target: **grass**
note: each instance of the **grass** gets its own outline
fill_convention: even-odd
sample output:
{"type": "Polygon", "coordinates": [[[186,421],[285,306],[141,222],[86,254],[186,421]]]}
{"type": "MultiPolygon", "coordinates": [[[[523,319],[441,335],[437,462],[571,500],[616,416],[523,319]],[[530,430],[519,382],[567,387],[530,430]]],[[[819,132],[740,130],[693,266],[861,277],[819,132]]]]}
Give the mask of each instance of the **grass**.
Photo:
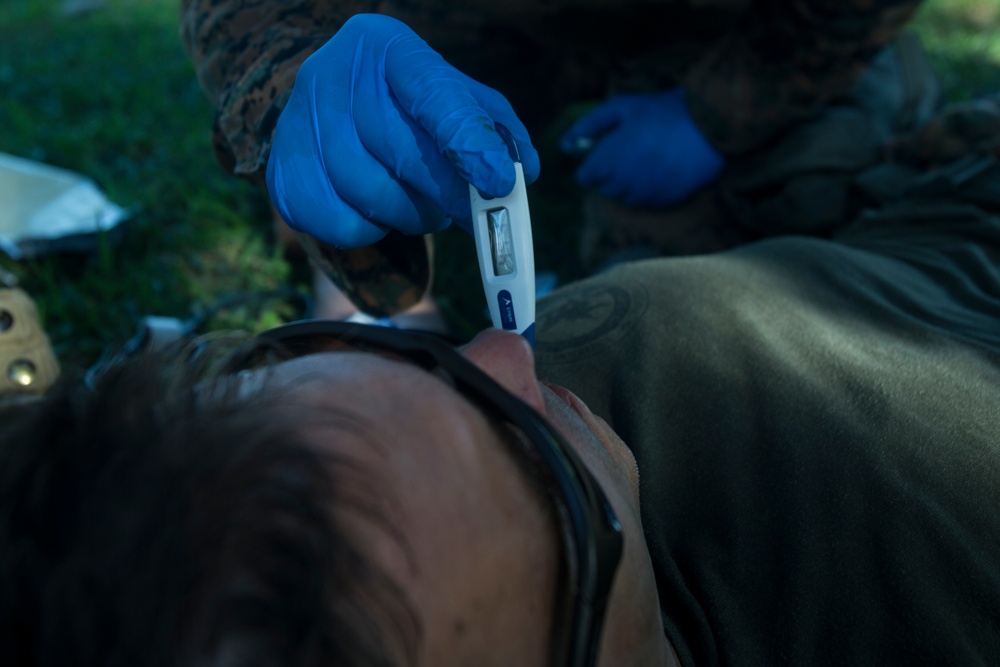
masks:
{"type": "MultiPolygon", "coordinates": [[[[99,11],[80,16],[63,16],[59,2],[13,2],[0,14],[0,75],[7,93],[0,105],[0,122],[4,128],[0,150],[76,170],[93,178],[114,201],[133,213],[118,244],[105,237],[94,254],[47,256],[5,266],[13,271],[36,300],[58,356],[66,363],[89,364],[104,350],[121,344],[133,334],[140,318],[147,313],[184,317],[233,290],[275,288],[289,280],[290,268],[268,241],[267,201],[255,188],[223,173],[215,163],[208,138],[213,112],[195,81],[193,69],[180,46],[177,29],[177,3],[164,1],[131,2],[120,0],[99,11]]],[[[231,316],[224,324],[257,329],[280,321],[276,312],[231,316]]]]}
{"type": "Polygon", "coordinates": [[[919,34],[941,80],[947,97],[956,100],[1000,92],[1000,0],[933,0],[924,6],[911,29],[919,34]]]}
{"type": "MultiPolygon", "coordinates": [[[[114,202],[130,209],[132,216],[119,240],[103,237],[92,254],[47,256],[19,262],[0,257],[0,266],[13,272],[38,303],[45,327],[63,364],[85,365],[130,338],[143,314],[189,317],[226,295],[243,290],[266,290],[289,285],[305,290],[302,270],[290,265],[271,242],[269,209],[265,197],[251,186],[221,172],[214,160],[209,143],[212,109],[202,94],[177,35],[177,0],[108,0],[100,11],[67,15],[60,0],[5,0],[0,10],[0,81],[5,93],[0,102],[0,150],[81,172],[95,179],[114,202]]],[[[954,100],[1000,89],[1000,0],[931,0],[914,23],[939,71],[948,96],[954,100]]],[[[467,335],[486,324],[470,239],[451,230],[440,237],[435,290],[458,335],[467,335]]],[[[575,277],[573,225],[539,231],[538,220],[577,220],[576,196],[568,182],[541,184],[532,201],[538,245],[538,268],[554,270],[565,280],[575,277]]],[[[292,308],[270,303],[258,308],[234,307],[211,319],[208,327],[260,330],[292,316],[292,308]]]]}

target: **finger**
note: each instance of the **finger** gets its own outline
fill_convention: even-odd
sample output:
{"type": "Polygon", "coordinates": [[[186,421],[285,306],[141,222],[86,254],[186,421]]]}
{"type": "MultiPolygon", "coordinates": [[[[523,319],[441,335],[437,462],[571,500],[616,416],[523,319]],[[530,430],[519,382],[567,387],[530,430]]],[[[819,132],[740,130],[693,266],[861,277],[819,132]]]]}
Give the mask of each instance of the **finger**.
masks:
{"type": "Polygon", "coordinates": [[[311,107],[300,113],[283,114],[276,129],[268,169],[268,183],[274,203],[291,226],[343,248],[360,247],[376,241],[390,228],[413,234],[436,230],[443,224],[443,215],[424,198],[394,180],[380,163],[366,152],[354,132],[343,130],[347,126],[343,112],[329,110],[322,123],[312,115],[316,112],[311,107]]]}
{"type": "Polygon", "coordinates": [[[295,132],[299,135],[296,154],[299,159],[315,161],[315,170],[326,174],[326,185],[334,190],[339,198],[348,204],[364,218],[382,228],[390,228],[406,234],[422,234],[437,231],[446,225],[444,214],[425,196],[403,182],[384,164],[367,150],[360,138],[349,108],[327,108],[321,111],[311,104],[305,113],[289,115],[295,118],[282,128],[281,121],[275,136],[275,146],[279,145],[281,132],[295,132]],[[313,141],[303,142],[301,136],[314,137],[313,141]],[[294,128],[295,122],[302,124],[294,128]]]}
{"type": "MultiPolygon", "coordinates": [[[[439,150],[433,137],[408,115],[386,86],[354,92],[351,111],[359,140],[364,149],[381,164],[388,175],[406,190],[411,190],[422,201],[437,204],[436,216],[443,222],[443,216],[469,216],[469,199],[468,182],[439,150]]],[[[434,229],[427,227],[422,233],[436,232],[440,225],[434,229]]]]}
{"type": "Polygon", "coordinates": [[[382,226],[393,229],[405,234],[422,234],[436,232],[446,226],[445,215],[440,206],[413,187],[400,180],[394,173],[365,149],[359,138],[347,149],[324,142],[323,147],[325,168],[329,180],[340,197],[367,219],[382,226]]]}
{"type": "Polygon", "coordinates": [[[404,110],[433,138],[438,149],[465,180],[489,196],[505,196],[512,190],[515,182],[515,172],[506,148],[487,113],[478,103],[457,71],[413,33],[408,33],[391,43],[387,50],[385,60],[386,81],[404,110]]]}
{"type": "Polygon", "coordinates": [[[324,174],[315,168],[315,164],[299,159],[279,160],[272,157],[267,164],[266,177],[267,187],[272,202],[284,221],[291,227],[339,248],[346,249],[366,246],[375,243],[387,234],[387,230],[366,219],[337,195],[324,174]]]}
{"type": "Polygon", "coordinates": [[[510,132],[515,141],[526,183],[530,184],[536,180],[540,172],[540,162],[538,153],[531,141],[528,131],[505,96],[498,91],[482,84],[459,72],[479,104],[487,113],[494,122],[502,123],[510,132]]]}
{"type": "Polygon", "coordinates": [[[572,150],[577,144],[579,139],[598,139],[614,129],[621,123],[623,115],[623,105],[620,97],[615,97],[599,106],[579,119],[560,139],[560,145],[563,150],[572,150]]]}

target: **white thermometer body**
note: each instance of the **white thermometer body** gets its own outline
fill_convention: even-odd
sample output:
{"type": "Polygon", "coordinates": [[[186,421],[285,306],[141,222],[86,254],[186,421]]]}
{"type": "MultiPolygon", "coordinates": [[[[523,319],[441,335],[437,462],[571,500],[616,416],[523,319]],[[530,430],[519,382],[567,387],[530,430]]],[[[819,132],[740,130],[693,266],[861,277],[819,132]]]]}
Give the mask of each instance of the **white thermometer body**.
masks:
{"type": "Polygon", "coordinates": [[[482,281],[492,322],[494,327],[519,333],[534,344],[535,302],[535,272],[531,225],[522,165],[518,160],[514,162],[517,178],[513,191],[503,198],[484,199],[475,187],[470,186],[473,228],[482,281]]]}

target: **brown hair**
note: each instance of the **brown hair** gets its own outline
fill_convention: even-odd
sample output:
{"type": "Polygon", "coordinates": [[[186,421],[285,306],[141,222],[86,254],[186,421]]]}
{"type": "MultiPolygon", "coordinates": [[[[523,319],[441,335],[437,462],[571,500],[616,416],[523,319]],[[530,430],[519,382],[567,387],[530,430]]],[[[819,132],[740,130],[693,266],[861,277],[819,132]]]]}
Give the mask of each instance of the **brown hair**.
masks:
{"type": "Polygon", "coordinates": [[[266,381],[249,388],[232,374],[207,372],[208,362],[181,362],[191,350],[179,355],[149,354],[110,364],[89,387],[79,379],[64,379],[49,395],[0,426],[0,601],[0,663],[7,665],[286,665],[391,666],[412,661],[419,628],[413,613],[389,579],[374,567],[335,516],[338,503],[357,502],[338,493],[336,460],[308,445],[304,426],[321,423],[322,416],[278,400],[266,381]]]}

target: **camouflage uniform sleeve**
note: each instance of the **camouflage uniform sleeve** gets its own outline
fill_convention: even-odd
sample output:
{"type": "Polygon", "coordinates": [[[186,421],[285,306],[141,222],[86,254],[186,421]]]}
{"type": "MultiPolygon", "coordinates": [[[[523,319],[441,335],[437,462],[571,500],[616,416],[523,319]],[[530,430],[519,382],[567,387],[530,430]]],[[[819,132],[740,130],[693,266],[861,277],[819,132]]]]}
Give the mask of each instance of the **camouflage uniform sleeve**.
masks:
{"type": "Polygon", "coordinates": [[[373,0],[283,0],[181,0],[181,35],[184,46],[195,64],[199,82],[214,105],[213,144],[219,162],[226,170],[262,184],[263,172],[277,118],[290,93],[296,72],[303,61],[329,39],[351,15],[374,8],[373,0]]]}
{"type": "MultiPolygon", "coordinates": [[[[375,11],[380,4],[379,0],[181,0],[181,38],[196,67],[199,82],[214,105],[213,146],[218,161],[225,170],[263,186],[265,169],[277,120],[291,92],[299,65],[322,45],[354,14],[375,11]]],[[[431,282],[430,256],[424,239],[391,235],[372,248],[331,252],[325,259],[329,266],[322,267],[356,305],[367,313],[383,316],[404,310],[418,301],[431,282]]]]}
{"type": "Polygon", "coordinates": [[[812,117],[832,98],[847,91],[875,54],[893,38],[914,12],[921,0],[761,0],[753,4],[738,27],[716,42],[684,78],[693,117],[709,139],[719,150],[730,155],[745,153],[765,143],[791,124],[812,117]]]}

